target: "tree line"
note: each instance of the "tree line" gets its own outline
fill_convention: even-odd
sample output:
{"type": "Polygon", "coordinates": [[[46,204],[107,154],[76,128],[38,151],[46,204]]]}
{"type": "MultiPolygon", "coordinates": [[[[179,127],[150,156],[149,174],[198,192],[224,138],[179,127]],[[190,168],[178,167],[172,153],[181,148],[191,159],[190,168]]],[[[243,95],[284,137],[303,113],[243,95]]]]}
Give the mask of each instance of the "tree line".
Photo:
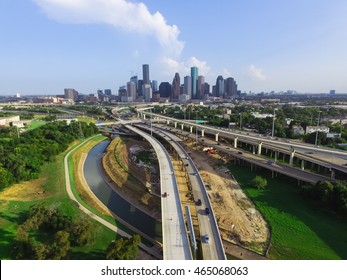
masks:
{"type": "Polygon", "coordinates": [[[324,207],[333,211],[343,216],[347,217],[347,189],[346,182],[340,181],[331,182],[325,181],[327,182],[319,182],[315,185],[309,184],[311,185],[303,185],[302,190],[303,196],[306,198],[317,202],[324,207]]]}
{"type": "MultiPolygon", "coordinates": [[[[74,217],[67,215],[56,205],[47,205],[40,203],[30,207],[26,218],[22,224],[18,227],[13,248],[13,259],[52,260],[71,259],[71,248],[92,245],[96,239],[97,233],[96,227],[91,222],[84,214],[74,217]]],[[[130,239],[126,239],[120,238],[111,242],[108,246],[104,253],[104,258],[111,260],[127,260],[136,259],[138,252],[138,245],[140,242],[140,238],[137,234],[130,239]]]]}
{"type": "Polygon", "coordinates": [[[11,185],[22,181],[36,179],[39,175],[42,164],[53,160],[55,156],[67,149],[69,145],[83,133],[84,137],[88,137],[98,133],[98,128],[92,123],[88,124],[83,122],[71,122],[68,126],[66,122],[53,122],[22,134],[20,137],[14,136],[11,130],[6,128],[1,129],[0,134],[4,139],[0,139],[0,190],[5,188],[11,185]]]}

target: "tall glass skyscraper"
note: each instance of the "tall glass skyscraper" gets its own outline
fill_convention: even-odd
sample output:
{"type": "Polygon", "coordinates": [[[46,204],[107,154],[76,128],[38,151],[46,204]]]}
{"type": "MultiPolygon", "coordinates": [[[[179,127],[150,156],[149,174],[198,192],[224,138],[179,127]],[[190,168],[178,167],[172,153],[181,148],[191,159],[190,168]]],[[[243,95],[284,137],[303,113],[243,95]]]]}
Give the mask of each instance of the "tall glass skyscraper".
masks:
{"type": "Polygon", "coordinates": [[[148,64],[144,64],[143,67],[143,84],[150,84],[149,71],[149,66],[148,64]]]}
{"type": "Polygon", "coordinates": [[[196,67],[191,67],[191,83],[192,89],[191,94],[192,94],[191,98],[193,99],[197,99],[197,93],[198,77],[198,68],[196,67]]]}

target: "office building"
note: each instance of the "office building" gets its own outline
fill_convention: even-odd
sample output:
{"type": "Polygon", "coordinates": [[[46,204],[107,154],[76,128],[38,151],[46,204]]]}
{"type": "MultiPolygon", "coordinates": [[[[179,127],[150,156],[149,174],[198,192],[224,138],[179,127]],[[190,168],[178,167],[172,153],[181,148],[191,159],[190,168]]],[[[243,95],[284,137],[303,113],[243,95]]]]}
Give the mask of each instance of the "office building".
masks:
{"type": "Polygon", "coordinates": [[[188,99],[191,99],[191,88],[192,90],[191,81],[191,77],[189,76],[185,76],[184,79],[184,91],[183,93],[188,96],[188,99]]]}
{"type": "Polygon", "coordinates": [[[158,84],[157,80],[152,80],[151,85],[152,83],[152,91],[154,92],[158,91],[158,84]]]}
{"type": "Polygon", "coordinates": [[[150,84],[149,70],[149,66],[148,64],[144,64],[143,67],[143,84],[150,84]]]}
{"type": "Polygon", "coordinates": [[[110,96],[112,95],[112,90],[110,89],[105,89],[104,92],[105,95],[110,96]]]}
{"type": "Polygon", "coordinates": [[[130,81],[134,83],[135,84],[135,88],[136,94],[137,95],[139,94],[138,83],[138,77],[136,74],[134,77],[133,75],[130,79],[130,81]]]}
{"type": "Polygon", "coordinates": [[[214,96],[219,97],[224,97],[225,90],[224,83],[224,78],[222,76],[218,76],[216,82],[216,95],[214,96]]]}
{"type": "Polygon", "coordinates": [[[197,93],[198,77],[198,68],[196,67],[191,67],[191,98],[193,99],[197,99],[197,93]]]}
{"type": "Polygon", "coordinates": [[[170,97],[171,93],[171,84],[168,82],[162,82],[161,84],[160,82],[159,89],[160,97],[166,97],[166,98],[170,97]]]}
{"type": "Polygon", "coordinates": [[[203,76],[198,76],[198,80],[197,95],[197,99],[203,99],[204,95],[204,91],[205,77],[203,76]]]}
{"type": "Polygon", "coordinates": [[[65,99],[72,99],[70,100],[77,101],[78,99],[78,93],[75,89],[71,88],[66,88],[68,89],[64,89],[64,95],[65,99]]]}
{"type": "Polygon", "coordinates": [[[177,101],[179,99],[180,91],[180,78],[179,73],[175,73],[175,75],[172,83],[171,94],[171,101],[177,101]]]}
{"type": "Polygon", "coordinates": [[[127,90],[128,100],[131,101],[135,101],[136,99],[136,87],[134,82],[131,81],[127,83],[127,90]]]}
{"type": "Polygon", "coordinates": [[[152,89],[150,84],[144,84],[143,87],[143,94],[145,102],[151,102],[152,96],[152,89]]]}

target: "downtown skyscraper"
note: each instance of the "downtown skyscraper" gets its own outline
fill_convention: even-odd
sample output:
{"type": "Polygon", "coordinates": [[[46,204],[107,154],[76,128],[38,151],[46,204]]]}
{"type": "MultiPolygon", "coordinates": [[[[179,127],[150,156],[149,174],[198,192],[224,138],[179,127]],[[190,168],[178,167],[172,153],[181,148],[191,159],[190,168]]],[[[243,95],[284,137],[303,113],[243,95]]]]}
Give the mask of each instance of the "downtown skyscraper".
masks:
{"type": "Polygon", "coordinates": [[[191,93],[191,97],[192,99],[196,99],[198,98],[197,94],[198,78],[198,68],[196,67],[191,67],[191,84],[192,88],[191,93]]]}
{"type": "Polygon", "coordinates": [[[172,84],[171,93],[171,101],[177,101],[179,99],[180,91],[180,86],[181,88],[180,82],[180,78],[179,73],[176,73],[173,80],[172,84]]]}
{"type": "Polygon", "coordinates": [[[143,84],[150,84],[149,71],[149,65],[147,64],[145,64],[142,66],[143,70],[143,84]]]}

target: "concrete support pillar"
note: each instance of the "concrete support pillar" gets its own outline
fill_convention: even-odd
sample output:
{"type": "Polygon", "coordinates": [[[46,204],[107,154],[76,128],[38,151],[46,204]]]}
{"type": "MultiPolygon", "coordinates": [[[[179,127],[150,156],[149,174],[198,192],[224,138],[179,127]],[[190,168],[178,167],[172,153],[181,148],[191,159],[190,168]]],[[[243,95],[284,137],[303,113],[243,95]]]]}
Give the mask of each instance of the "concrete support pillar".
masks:
{"type": "Polygon", "coordinates": [[[261,155],[262,143],[259,143],[258,146],[258,155],[261,155]]]}
{"type": "Polygon", "coordinates": [[[237,148],[238,137],[235,137],[234,140],[234,148],[237,148]]]}
{"type": "Polygon", "coordinates": [[[184,130],[184,124],[181,124],[181,130],[184,130]]]}
{"type": "Polygon", "coordinates": [[[303,159],[301,162],[301,169],[304,170],[305,170],[305,163],[306,163],[303,159]]]}
{"type": "Polygon", "coordinates": [[[279,152],[275,151],[275,159],[274,159],[276,163],[278,157],[278,153],[279,152]]]}
{"type": "Polygon", "coordinates": [[[254,145],[252,145],[252,153],[255,154],[255,152],[256,146],[254,145]]]}
{"type": "Polygon", "coordinates": [[[174,124],[175,130],[177,127],[177,122],[175,122],[174,124]]]}
{"type": "Polygon", "coordinates": [[[202,129],[201,132],[201,136],[204,137],[204,131],[206,130],[202,129]]]}
{"type": "Polygon", "coordinates": [[[168,121],[167,119],[167,125],[171,124],[170,123],[169,119],[168,121]]]}
{"type": "Polygon", "coordinates": [[[285,160],[285,154],[283,154],[283,163],[285,160]]]}
{"type": "Polygon", "coordinates": [[[190,133],[194,132],[193,131],[193,126],[190,126],[190,133]]]}
{"type": "Polygon", "coordinates": [[[290,160],[289,165],[292,166],[293,166],[293,162],[295,154],[295,150],[293,148],[290,153],[290,160]]]}
{"type": "Polygon", "coordinates": [[[216,133],[215,137],[215,141],[218,142],[219,133],[216,133]]]}
{"type": "Polygon", "coordinates": [[[331,170],[331,178],[334,179],[335,179],[335,171],[331,169],[330,172],[331,170]]]}
{"type": "Polygon", "coordinates": [[[144,113],[143,115],[143,119],[145,120],[146,119],[146,115],[144,113]]]}

